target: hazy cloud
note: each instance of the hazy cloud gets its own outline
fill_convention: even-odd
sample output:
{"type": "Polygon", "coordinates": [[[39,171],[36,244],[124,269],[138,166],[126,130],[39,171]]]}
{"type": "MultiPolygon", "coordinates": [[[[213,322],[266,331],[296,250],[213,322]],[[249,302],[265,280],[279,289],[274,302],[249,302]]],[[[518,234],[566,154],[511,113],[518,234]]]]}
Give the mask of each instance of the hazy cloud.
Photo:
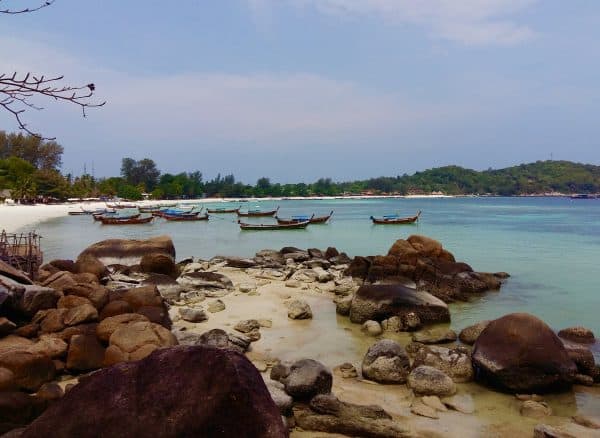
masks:
{"type": "MultiPolygon", "coordinates": [[[[424,27],[432,36],[470,45],[514,45],[532,38],[536,33],[526,25],[515,22],[511,17],[521,12],[539,0],[428,0],[424,1],[412,0],[287,0],[298,7],[311,6],[324,13],[347,16],[371,15],[395,24],[410,24],[424,27]]],[[[266,2],[274,2],[280,0],[248,0],[253,11],[264,11],[266,2]]]]}

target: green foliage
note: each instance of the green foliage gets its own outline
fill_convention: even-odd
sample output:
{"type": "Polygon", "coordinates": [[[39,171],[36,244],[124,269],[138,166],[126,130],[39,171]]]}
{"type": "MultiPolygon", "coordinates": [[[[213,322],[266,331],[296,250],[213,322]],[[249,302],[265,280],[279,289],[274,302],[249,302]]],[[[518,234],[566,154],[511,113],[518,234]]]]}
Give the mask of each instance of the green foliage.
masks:
{"type": "Polygon", "coordinates": [[[54,141],[45,141],[36,136],[11,133],[10,135],[0,130],[0,159],[5,159],[11,157],[18,157],[28,162],[36,168],[46,170],[57,170],[61,165],[62,161],[63,147],[54,141]]]}
{"type": "Polygon", "coordinates": [[[130,185],[135,186],[143,185],[143,191],[152,191],[156,186],[161,172],[158,170],[154,161],[147,158],[137,161],[131,158],[122,158],[121,175],[130,185]]]}

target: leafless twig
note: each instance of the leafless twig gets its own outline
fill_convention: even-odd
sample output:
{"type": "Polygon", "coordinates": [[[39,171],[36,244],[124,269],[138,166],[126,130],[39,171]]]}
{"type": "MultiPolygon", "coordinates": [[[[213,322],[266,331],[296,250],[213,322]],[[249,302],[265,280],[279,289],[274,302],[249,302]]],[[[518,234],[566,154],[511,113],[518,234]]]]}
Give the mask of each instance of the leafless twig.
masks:
{"type": "Polygon", "coordinates": [[[95,87],[93,83],[82,86],[71,86],[60,84],[64,76],[49,77],[32,75],[31,73],[21,76],[16,73],[9,75],[0,73],[0,107],[13,114],[20,128],[30,134],[51,141],[55,138],[45,138],[29,129],[21,116],[28,109],[40,110],[43,108],[34,104],[32,100],[40,96],[77,105],[81,108],[83,116],[85,117],[87,108],[104,106],[105,102],[97,103],[90,100],[94,94],[95,87]]]}
{"type": "MultiPolygon", "coordinates": [[[[55,0],[47,0],[35,7],[30,8],[18,9],[11,9],[7,8],[3,9],[0,9],[0,13],[6,14],[10,14],[14,15],[19,14],[34,12],[49,6],[53,4],[55,0]]],[[[0,0],[1,4],[2,0],[0,0]]]]}

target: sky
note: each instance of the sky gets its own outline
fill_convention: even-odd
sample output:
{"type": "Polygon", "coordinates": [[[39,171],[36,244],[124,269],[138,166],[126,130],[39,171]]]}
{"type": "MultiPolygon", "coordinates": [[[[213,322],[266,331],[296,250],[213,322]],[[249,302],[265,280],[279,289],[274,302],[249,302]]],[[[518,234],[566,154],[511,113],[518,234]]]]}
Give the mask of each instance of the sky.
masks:
{"type": "MultiPolygon", "coordinates": [[[[276,182],[311,182],[323,176],[342,181],[403,174],[450,164],[477,169],[498,168],[550,158],[600,164],[600,86],[600,2],[585,0],[303,0],[83,0],[57,0],[51,6],[34,13],[16,16],[0,15],[0,71],[63,75],[66,84],[96,84],[96,101],[107,101],[103,108],[89,110],[85,119],[75,106],[42,101],[43,111],[28,111],[25,116],[30,128],[56,139],[65,148],[62,172],[78,174],[93,167],[95,176],[117,175],[122,157],[153,158],[162,172],[201,171],[206,178],[232,173],[241,181],[252,184],[263,175],[276,182]]],[[[0,129],[11,132],[19,129],[11,116],[0,110],[0,129]]],[[[37,0],[1,0],[1,7],[35,6],[37,0]]]]}

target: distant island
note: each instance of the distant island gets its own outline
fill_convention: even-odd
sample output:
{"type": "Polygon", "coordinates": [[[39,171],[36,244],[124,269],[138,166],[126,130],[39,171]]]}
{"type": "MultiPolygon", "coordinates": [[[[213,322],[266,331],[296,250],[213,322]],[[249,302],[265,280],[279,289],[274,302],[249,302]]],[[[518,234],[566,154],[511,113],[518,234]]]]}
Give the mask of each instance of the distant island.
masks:
{"type": "Polygon", "coordinates": [[[248,197],[291,197],[371,195],[454,195],[505,196],[591,194],[600,193],[600,166],[563,161],[541,161],[504,168],[478,171],[457,166],[445,166],[414,173],[388,177],[378,177],[365,180],[335,182],[330,178],[321,178],[312,183],[281,184],[272,182],[268,177],[259,178],[254,186],[237,181],[233,174],[217,177],[204,181],[201,171],[182,172],[177,174],[161,173],[154,161],[148,158],[137,160],[123,157],[120,176],[97,178],[85,172],[82,176],[64,175],[60,172],[63,150],[62,146],[52,141],[45,141],[35,136],[19,134],[10,134],[0,131],[0,201],[7,198],[17,199],[23,202],[43,202],[62,201],[72,198],[109,198],[116,197],[133,200],[146,198],[159,199],[191,199],[205,197],[243,198],[248,197]]]}

